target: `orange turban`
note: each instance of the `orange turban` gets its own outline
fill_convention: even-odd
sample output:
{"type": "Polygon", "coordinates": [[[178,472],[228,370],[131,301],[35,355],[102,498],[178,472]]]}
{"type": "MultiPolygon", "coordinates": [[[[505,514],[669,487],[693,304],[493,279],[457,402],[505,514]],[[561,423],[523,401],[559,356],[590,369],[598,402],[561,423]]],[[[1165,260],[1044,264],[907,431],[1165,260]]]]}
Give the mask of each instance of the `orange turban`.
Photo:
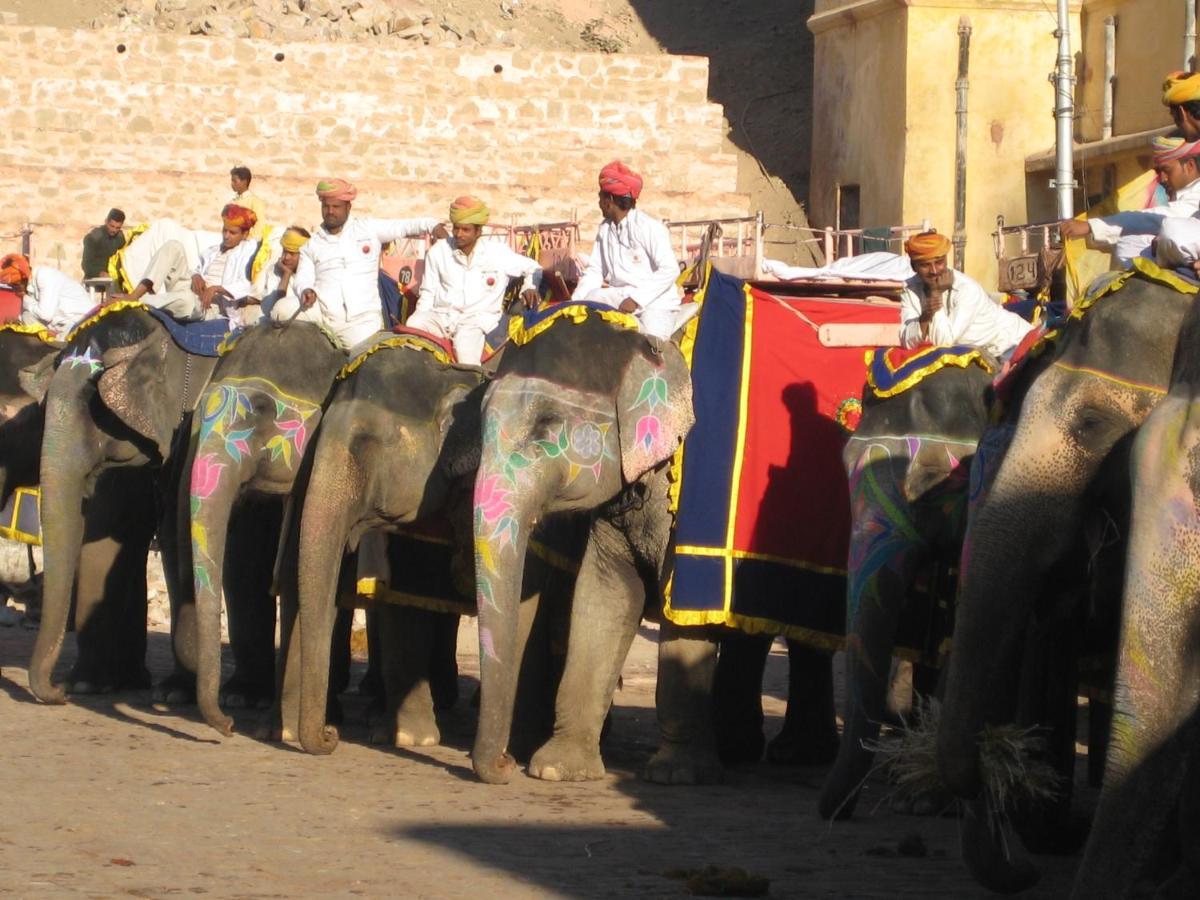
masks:
{"type": "Polygon", "coordinates": [[[325,179],[318,182],[316,192],[319,199],[324,200],[328,199],[348,202],[352,202],[357,197],[357,189],[345,179],[337,178],[325,179]]]}
{"type": "Polygon", "coordinates": [[[1167,76],[1163,84],[1163,104],[1167,106],[1174,106],[1200,99],[1200,74],[1183,71],[1176,71],[1167,76]]]}
{"type": "Polygon", "coordinates": [[[231,203],[222,208],[221,217],[225,226],[238,228],[244,231],[248,231],[256,226],[257,220],[256,214],[252,210],[235,204],[231,203]]]}
{"type": "Polygon", "coordinates": [[[471,196],[465,195],[456,199],[450,206],[449,215],[451,222],[456,225],[461,224],[466,224],[482,226],[489,221],[490,212],[487,206],[480,200],[471,196]]]}
{"type": "Polygon", "coordinates": [[[618,160],[610,163],[602,168],[599,175],[599,186],[601,190],[618,197],[630,196],[636,200],[642,191],[643,178],[618,160]]]}
{"type": "Polygon", "coordinates": [[[952,242],[946,237],[933,230],[917,234],[907,240],[904,245],[905,252],[913,262],[927,261],[948,256],[952,248],[952,242]]]}
{"type": "Polygon", "coordinates": [[[13,253],[0,258],[0,284],[13,285],[29,281],[31,277],[31,269],[28,259],[21,254],[13,253]]]}

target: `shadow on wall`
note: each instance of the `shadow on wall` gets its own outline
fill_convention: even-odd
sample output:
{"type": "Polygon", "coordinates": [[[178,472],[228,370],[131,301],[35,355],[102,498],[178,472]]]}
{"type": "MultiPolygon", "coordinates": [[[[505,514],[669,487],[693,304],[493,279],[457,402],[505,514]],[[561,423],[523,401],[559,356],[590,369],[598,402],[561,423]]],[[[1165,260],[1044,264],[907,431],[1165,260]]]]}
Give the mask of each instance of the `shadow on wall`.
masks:
{"type": "Polygon", "coordinates": [[[758,159],[768,175],[781,180],[797,201],[806,202],[810,169],[813,73],[813,37],[805,25],[814,8],[814,0],[630,0],[648,32],[671,54],[707,56],[710,60],[709,100],[723,104],[734,144],[758,159]]]}

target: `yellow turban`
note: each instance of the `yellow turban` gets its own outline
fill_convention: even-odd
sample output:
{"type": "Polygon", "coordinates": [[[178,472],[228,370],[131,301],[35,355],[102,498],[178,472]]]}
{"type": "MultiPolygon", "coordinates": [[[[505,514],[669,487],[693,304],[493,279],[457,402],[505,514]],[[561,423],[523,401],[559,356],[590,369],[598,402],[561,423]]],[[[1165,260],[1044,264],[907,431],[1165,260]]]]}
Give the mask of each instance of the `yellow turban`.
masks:
{"type": "Polygon", "coordinates": [[[952,246],[951,240],[933,230],[932,230],[917,234],[907,240],[904,245],[905,251],[913,262],[927,261],[948,256],[952,246]]]}
{"type": "Polygon", "coordinates": [[[490,213],[489,208],[480,200],[467,194],[456,199],[450,206],[449,215],[451,222],[456,225],[466,224],[483,226],[489,221],[490,213]]]}
{"type": "Polygon", "coordinates": [[[1200,99],[1200,74],[1183,71],[1177,71],[1168,75],[1163,84],[1163,104],[1167,106],[1174,106],[1200,99]]]}
{"type": "Polygon", "coordinates": [[[283,250],[289,252],[299,252],[309,239],[306,235],[295,228],[291,227],[286,230],[281,239],[281,245],[283,250]]]}

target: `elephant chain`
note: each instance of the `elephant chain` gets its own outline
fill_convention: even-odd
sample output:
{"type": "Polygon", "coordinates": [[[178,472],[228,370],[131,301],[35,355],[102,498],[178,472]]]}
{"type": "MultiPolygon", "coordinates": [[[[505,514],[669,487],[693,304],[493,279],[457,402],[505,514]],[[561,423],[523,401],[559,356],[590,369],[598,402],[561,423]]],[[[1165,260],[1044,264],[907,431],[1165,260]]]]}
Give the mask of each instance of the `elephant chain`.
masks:
{"type": "Polygon", "coordinates": [[[192,353],[185,353],[185,366],[182,391],[181,396],[181,406],[179,413],[178,421],[182,422],[190,407],[190,386],[192,363],[192,353]]]}

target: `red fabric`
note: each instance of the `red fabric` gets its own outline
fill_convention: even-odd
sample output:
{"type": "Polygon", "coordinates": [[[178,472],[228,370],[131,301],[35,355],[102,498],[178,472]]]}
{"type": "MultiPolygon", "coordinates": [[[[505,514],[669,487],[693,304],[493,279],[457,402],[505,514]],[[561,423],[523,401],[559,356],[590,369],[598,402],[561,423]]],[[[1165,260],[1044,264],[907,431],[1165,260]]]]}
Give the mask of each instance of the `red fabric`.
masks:
{"type": "Polygon", "coordinates": [[[617,159],[616,160],[603,167],[599,174],[599,185],[600,189],[615,196],[631,196],[636,200],[640,195],[643,185],[643,178],[617,159]]]}
{"type": "MultiPolygon", "coordinates": [[[[864,347],[827,347],[821,344],[815,329],[760,290],[754,290],[750,382],[733,548],[815,566],[845,570],[850,522],[849,491],[841,456],[847,434],[834,419],[841,405],[860,401],[864,380],[864,347]]],[[[827,323],[899,324],[899,307],[821,299],[787,298],[785,302],[818,326],[827,323]]]]}
{"type": "Polygon", "coordinates": [[[452,360],[456,360],[456,355],[454,351],[452,343],[448,340],[427,332],[405,326],[399,325],[392,329],[393,333],[410,335],[422,338],[437,346],[449,355],[452,360]]]}
{"type": "Polygon", "coordinates": [[[911,348],[895,347],[888,348],[884,354],[888,367],[894,371],[898,369],[906,362],[918,353],[928,349],[932,344],[925,342],[911,348]]]}
{"type": "Polygon", "coordinates": [[[0,289],[0,323],[16,322],[20,318],[22,306],[22,297],[14,291],[6,289],[0,289]]]}

